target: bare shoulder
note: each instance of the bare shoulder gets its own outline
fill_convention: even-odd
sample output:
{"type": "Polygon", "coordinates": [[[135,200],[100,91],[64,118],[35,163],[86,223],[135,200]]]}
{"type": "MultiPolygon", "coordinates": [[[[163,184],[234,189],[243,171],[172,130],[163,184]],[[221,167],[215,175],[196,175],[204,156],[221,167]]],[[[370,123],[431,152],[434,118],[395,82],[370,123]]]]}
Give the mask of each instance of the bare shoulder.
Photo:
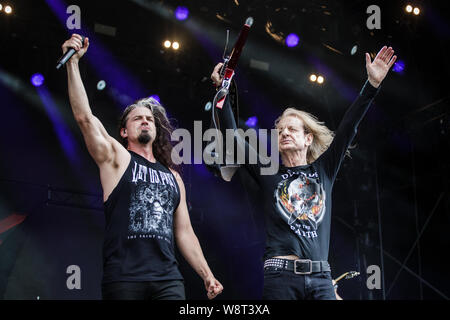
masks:
{"type": "Polygon", "coordinates": [[[131,156],[129,152],[118,141],[113,138],[110,138],[109,141],[112,150],[111,155],[108,160],[103,163],[99,165],[100,171],[100,178],[104,196],[104,201],[106,201],[111,193],[118,184],[121,178],[125,172],[131,160],[131,156]]]}
{"type": "Polygon", "coordinates": [[[175,170],[171,168],[169,168],[170,170],[177,180],[181,180],[182,182],[182,179],[179,173],[175,170]]]}
{"type": "Polygon", "coordinates": [[[184,188],[184,183],[180,174],[175,170],[171,168],[170,169],[170,170],[175,177],[178,183],[180,188],[184,188]]]}
{"type": "Polygon", "coordinates": [[[120,167],[127,166],[130,160],[131,156],[127,149],[120,143],[115,139],[111,137],[110,142],[112,147],[113,153],[112,159],[110,159],[113,166],[114,167],[120,167]]]}
{"type": "Polygon", "coordinates": [[[183,180],[182,179],[180,174],[175,170],[171,168],[170,169],[170,170],[175,177],[179,187],[180,193],[180,202],[176,211],[177,212],[176,216],[176,220],[178,224],[180,221],[180,217],[185,217],[181,219],[182,220],[184,220],[187,215],[188,217],[187,209],[186,196],[186,192],[183,180]]]}

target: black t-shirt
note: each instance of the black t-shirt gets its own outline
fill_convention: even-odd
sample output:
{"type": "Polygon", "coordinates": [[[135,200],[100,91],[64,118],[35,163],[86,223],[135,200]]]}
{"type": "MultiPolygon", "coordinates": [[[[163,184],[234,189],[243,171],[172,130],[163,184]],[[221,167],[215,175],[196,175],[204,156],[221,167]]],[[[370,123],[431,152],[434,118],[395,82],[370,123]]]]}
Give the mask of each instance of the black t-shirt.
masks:
{"type": "MultiPolygon", "coordinates": [[[[329,148],[315,161],[309,165],[288,168],[280,165],[278,172],[274,175],[262,175],[260,170],[263,166],[260,161],[254,165],[248,164],[248,152],[254,150],[245,142],[246,162],[243,166],[258,183],[264,203],[264,211],[266,230],[266,245],[263,259],[279,256],[295,255],[303,259],[310,259],[315,261],[328,259],[332,203],[331,199],[333,183],[346,152],[356,134],[358,126],[369,107],[378,90],[367,81],[360,93],[346,113],[337,130],[333,141],[329,148]]],[[[237,128],[230,114],[230,101],[227,100],[221,115],[221,125],[225,128],[237,128]]]]}
{"type": "Polygon", "coordinates": [[[180,201],[180,190],[176,179],[170,170],[159,162],[153,163],[130,150],[131,160],[124,174],[104,205],[105,210],[106,226],[103,254],[104,267],[103,272],[103,283],[119,281],[147,281],[183,279],[179,271],[174,251],[173,218],[180,201]]]}

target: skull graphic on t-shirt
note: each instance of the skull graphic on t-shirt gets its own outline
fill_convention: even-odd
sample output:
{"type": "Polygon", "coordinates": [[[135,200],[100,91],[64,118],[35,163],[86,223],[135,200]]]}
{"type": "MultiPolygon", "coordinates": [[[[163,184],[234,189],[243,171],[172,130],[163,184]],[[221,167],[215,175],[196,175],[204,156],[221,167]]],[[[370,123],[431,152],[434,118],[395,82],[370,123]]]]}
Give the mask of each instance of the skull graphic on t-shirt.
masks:
{"type": "Polygon", "coordinates": [[[290,225],[292,225],[296,222],[302,224],[307,224],[312,227],[312,230],[316,230],[323,218],[325,210],[325,195],[322,187],[317,178],[308,177],[304,174],[298,174],[291,177],[280,182],[275,192],[275,198],[277,203],[277,207],[286,222],[290,225]]]}

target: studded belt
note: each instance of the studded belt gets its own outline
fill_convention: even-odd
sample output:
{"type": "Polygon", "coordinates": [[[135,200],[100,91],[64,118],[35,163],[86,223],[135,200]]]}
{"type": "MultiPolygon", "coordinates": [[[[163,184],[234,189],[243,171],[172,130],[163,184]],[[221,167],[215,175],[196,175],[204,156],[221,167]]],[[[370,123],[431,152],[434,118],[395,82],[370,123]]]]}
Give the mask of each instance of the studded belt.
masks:
{"type": "Polygon", "coordinates": [[[326,272],[331,271],[330,264],[326,261],[314,261],[307,259],[301,259],[293,260],[274,258],[270,258],[272,259],[267,259],[264,263],[264,269],[269,268],[276,268],[294,272],[296,274],[309,274],[319,272],[326,272]]]}

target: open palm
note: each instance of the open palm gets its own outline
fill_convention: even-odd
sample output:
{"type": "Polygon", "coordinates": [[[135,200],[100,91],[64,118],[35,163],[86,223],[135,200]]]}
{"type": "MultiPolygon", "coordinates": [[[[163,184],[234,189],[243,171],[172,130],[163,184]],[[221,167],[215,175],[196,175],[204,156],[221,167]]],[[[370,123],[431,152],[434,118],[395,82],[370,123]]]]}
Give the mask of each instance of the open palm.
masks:
{"type": "Polygon", "coordinates": [[[391,67],[393,66],[398,56],[394,56],[394,50],[390,47],[384,46],[380,51],[375,58],[373,62],[371,62],[370,54],[366,53],[366,67],[369,81],[374,87],[378,88],[379,86],[386,76],[391,67]]]}

